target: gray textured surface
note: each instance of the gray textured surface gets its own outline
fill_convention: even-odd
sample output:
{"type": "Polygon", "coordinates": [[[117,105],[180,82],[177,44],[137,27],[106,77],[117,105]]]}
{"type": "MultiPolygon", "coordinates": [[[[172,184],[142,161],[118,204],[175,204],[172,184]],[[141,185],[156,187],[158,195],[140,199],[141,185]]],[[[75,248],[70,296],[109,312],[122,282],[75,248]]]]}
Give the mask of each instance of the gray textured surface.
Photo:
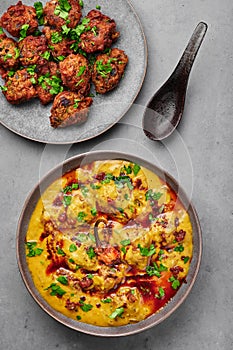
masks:
{"type": "Polygon", "coordinates": [[[142,22],[147,39],[149,52],[148,71],[143,87],[134,105],[122,120],[105,134],[90,141],[71,146],[47,146],[24,139],[1,126],[0,130],[1,138],[0,149],[1,165],[1,192],[2,204],[1,208],[0,301],[0,329],[1,349],[8,350],[57,349],[68,350],[73,349],[108,350],[124,349],[145,350],[194,350],[198,349],[229,350],[233,349],[233,279],[232,275],[233,257],[232,253],[233,239],[232,233],[233,215],[232,202],[233,188],[232,184],[233,148],[232,139],[233,125],[232,78],[233,66],[232,41],[233,4],[231,0],[155,0],[133,1],[132,2],[142,22]],[[198,212],[203,232],[204,253],[200,273],[191,294],[176,312],[163,323],[143,333],[129,337],[117,339],[108,339],[96,338],[73,331],[59,324],[42,311],[31,298],[24,286],[18,271],[15,255],[15,236],[18,218],[26,196],[42,175],[53,166],[66,157],[93,149],[113,149],[130,152],[156,162],[178,179],[189,193],[198,212]],[[174,67],[194,28],[200,20],[207,21],[209,28],[193,68],[188,90],[184,118],[179,127],[179,134],[174,134],[162,144],[147,140],[140,127],[143,107],[153,93],[163,82],[174,67]]]}

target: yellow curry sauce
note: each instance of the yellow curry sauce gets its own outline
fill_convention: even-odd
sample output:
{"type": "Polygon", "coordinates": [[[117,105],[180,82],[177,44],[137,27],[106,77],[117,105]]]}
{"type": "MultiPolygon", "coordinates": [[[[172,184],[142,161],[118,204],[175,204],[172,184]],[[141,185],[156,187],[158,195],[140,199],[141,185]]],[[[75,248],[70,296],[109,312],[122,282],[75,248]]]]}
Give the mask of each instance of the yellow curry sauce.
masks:
{"type": "Polygon", "coordinates": [[[66,174],[48,187],[37,204],[30,221],[26,238],[26,247],[27,263],[36,287],[44,299],[56,310],[69,317],[78,321],[100,326],[118,326],[137,322],[160,310],[175,294],[187,276],[192,256],[192,228],[188,214],[172,189],[156,175],[137,164],[122,160],[110,160],[106,161],[98,161],[80,167],[66,174]]]}

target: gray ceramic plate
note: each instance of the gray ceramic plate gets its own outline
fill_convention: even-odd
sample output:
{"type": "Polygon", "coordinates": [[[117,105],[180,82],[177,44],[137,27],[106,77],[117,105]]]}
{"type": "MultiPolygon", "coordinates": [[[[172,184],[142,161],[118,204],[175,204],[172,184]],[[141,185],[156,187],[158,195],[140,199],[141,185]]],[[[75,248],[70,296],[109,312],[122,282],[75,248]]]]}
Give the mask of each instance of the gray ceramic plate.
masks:
{"type": "MultiPolygon", "coordinates": [[[[126,70],[124,78],[116,89],[104,96],[99,95],[95,97],[86,123],[79,126],[73,126],[63,129],[54,129],[50,126],[49,119],[51,104],[45,107],[40,104],[39,100],[32,101],[18,106],[13,106],[8,103],[2,93],[0,93],[0,122],[6,127],[15,133],[20,135],[26,138],[41,142],[55,144],[77,143],[94,137],[106,131],[119,121],[131,106],[139,92],[143,82],[145,75],[147,63],[147,49],[144,34],[138,17],[129,1],[125,0],[84,0],[83,16],[90,10],[95,9],[96,5],[100,5],[102,12],[115,19],[117,24],[117,28],[121,34],[119,40],[113,45],[124,50],[127,54],[129,58],[129,63],[126,70]]],[[[9,6],[18,2],[11,0],[3,0],[1,3],[1,15],[6,11],[9,6]]],[[[33,5],[34,1],[30,0],[22,0],[25,5],[33,5]]],[[[4,84],[0,77],[0,85],[4,84]]],[[[45,4],[46,0],[41,2],[45,4]]]]}
{"type": "Polygon", "coordinates": [[[111,151],[97,151],[79,155],[69,159],[49,172],[36,186],[28,197],[26,201],[19,221],[17,233],[17,258],[20,271],[25,284],[30,293],[41,308],[56,320],[65,325],[75,330],[85,333],[99,336],[108,337],[124,336],[140,332],[158,324],[165,320],[169,316],[179,307],[186,298],[190,292],[196,279],[200,265],[202,250],[202,236],[198,218],[195,210],[192,204],[184,192],[179,185],[170,175],[153,164],[133,155],[111,151]],[[124,159],[141,165],[155,173],[168,183],[173,190],[177,193],[178,197],[188,212],[191,220],[193,231],[193,255],[188,275],[186,279],[187,283],[183,283],[173,299],[159,312],[138,323],[117,327],[100,327],[82,323],[67,317],[55,310],[43,299],[35,287],[30,273],[27,267],[25,249],[25,238],[30,218],[41,195],[49,185],[63,174],[81,165],[97,160],[106,160],[109,159],[124,159]]]}

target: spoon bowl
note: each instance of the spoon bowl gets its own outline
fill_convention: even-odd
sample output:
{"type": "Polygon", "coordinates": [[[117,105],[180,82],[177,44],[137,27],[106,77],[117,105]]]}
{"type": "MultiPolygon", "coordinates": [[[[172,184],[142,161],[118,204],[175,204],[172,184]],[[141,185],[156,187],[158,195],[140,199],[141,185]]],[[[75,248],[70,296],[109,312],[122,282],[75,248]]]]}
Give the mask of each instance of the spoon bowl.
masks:
{"type": "Polygon", "coordinates": [[[195,59],[208,27],[206,23],[200,22],[195,29],[185,50],[181,58],[173,72],[166,82],[162,86],[153,96],[148,103],[144,112],[143,119],[143,130],[147,137],[153,140],[161,140],[169,136],[177,127],[182,117],[185,103],[185,99],[189,76],[195,59]]]}

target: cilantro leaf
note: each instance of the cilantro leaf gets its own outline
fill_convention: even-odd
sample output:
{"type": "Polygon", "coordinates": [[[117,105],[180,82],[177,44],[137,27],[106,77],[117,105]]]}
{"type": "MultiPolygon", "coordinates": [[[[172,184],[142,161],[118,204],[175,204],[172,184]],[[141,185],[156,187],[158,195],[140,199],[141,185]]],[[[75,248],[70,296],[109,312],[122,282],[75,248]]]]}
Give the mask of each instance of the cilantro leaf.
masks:
{"type": "Polygon", "coordinates": [[[163,194],[159,192],[153,192],[153,190],[149,189],[151,190],[149,190],[145,193],[145,197],[146,201],[151,200],[153,201],[154,200],[158,201],[161,197],[163,194]]]}
{"type": "Polygon", "coordinates": [[[172,282],[172,288],[176,290],[180,285],[180,281],[173,276],[171,276],[168,281],[171,282],[172,282]]]}
{"type": "Polygon", "coordinates": [[[43,25],[44,24],[43,13],[43,4],[40,2],[35,2],[34,5],[35,11],[36,9],[36,14],[38,21],[39,25],[43,25]]]}
{"type": "Polygon", "coordinates": [[[26,24],[22,25],[22,26],[20,30],[20,36],[19,41],[20,41],[26,37],[27,35],[27,31],[29,27],[29,24],[26,24]]]}
{"type": "Polygon", "coordinates": [[[117,317],[120,317],[124,312],[124,307],[118,307],[120,308],[116,308],[111,314],[110,316],[109,314],[109,318],[114,319],[117,317]]]}
{"type": "Polygon", "coordinates": [[[89,247],[87,251],[86,251],[88,256],[89,256],[90,259],[94,258],[96,255],[93,247],[89,247]]]}
{"type": "Polygon", "coordinates": [[[41,248],[35,247],[37,246],[37,242],[33,241],[26,242],[26,246],[28,250],[28,252],[27,256],[29,257],[33,257],[41,255],[43,251],[43,249],[41,248]]]}
{"type": "Polygon", "coordinates": [[[130,245],[131,242],[130,239],[124,239],[126,240],[122,240],[121,243],[120,241],[121,245],[125,246],[130,245]]]}
{"type": "Polygon", "coordinates": [[[141,168],[138,164],[135,163],[133,167],[133,172],[135,176],[137,175],[141,168]]]}
{"type": "Polygon", "coordinates": [[[60,276],[57,278],[57,282],[58,280],[61,284],[65,285],[68,285],[68,280],[66,276],[60,276]]]}
{"type": "Polygon", "coordinates": [[[142,256],[153,256],[151,255],[155,254],[156,250],[155,252],[155,247],[152,243],[149,248],[145,247],[142,247],[139,243],[138,245],[139,250],[140,248],[140,252],[142,256]]]}
{"type": "Polygon", "coordinates": [[[50,286],[45,289],[46,290],[52,289],[51,290],[50,295],[53,296],[62,296],[67,292],[65,291],[56,283],[52,283],[50,286]]]}
{"type": "Polygon", "coordinates": [[[63,201],[62,201],[64,206],[66,207],[70,205],[71,204],[72,196],[68,195],[66,195],[63,197],[63,201]]]}
{"type": "Polygon", "coordinates": [[[77,248],[76,244],[71,244],[69,247],[69,251],[71,252],[75,252],[77,249],[77,248]]]}

